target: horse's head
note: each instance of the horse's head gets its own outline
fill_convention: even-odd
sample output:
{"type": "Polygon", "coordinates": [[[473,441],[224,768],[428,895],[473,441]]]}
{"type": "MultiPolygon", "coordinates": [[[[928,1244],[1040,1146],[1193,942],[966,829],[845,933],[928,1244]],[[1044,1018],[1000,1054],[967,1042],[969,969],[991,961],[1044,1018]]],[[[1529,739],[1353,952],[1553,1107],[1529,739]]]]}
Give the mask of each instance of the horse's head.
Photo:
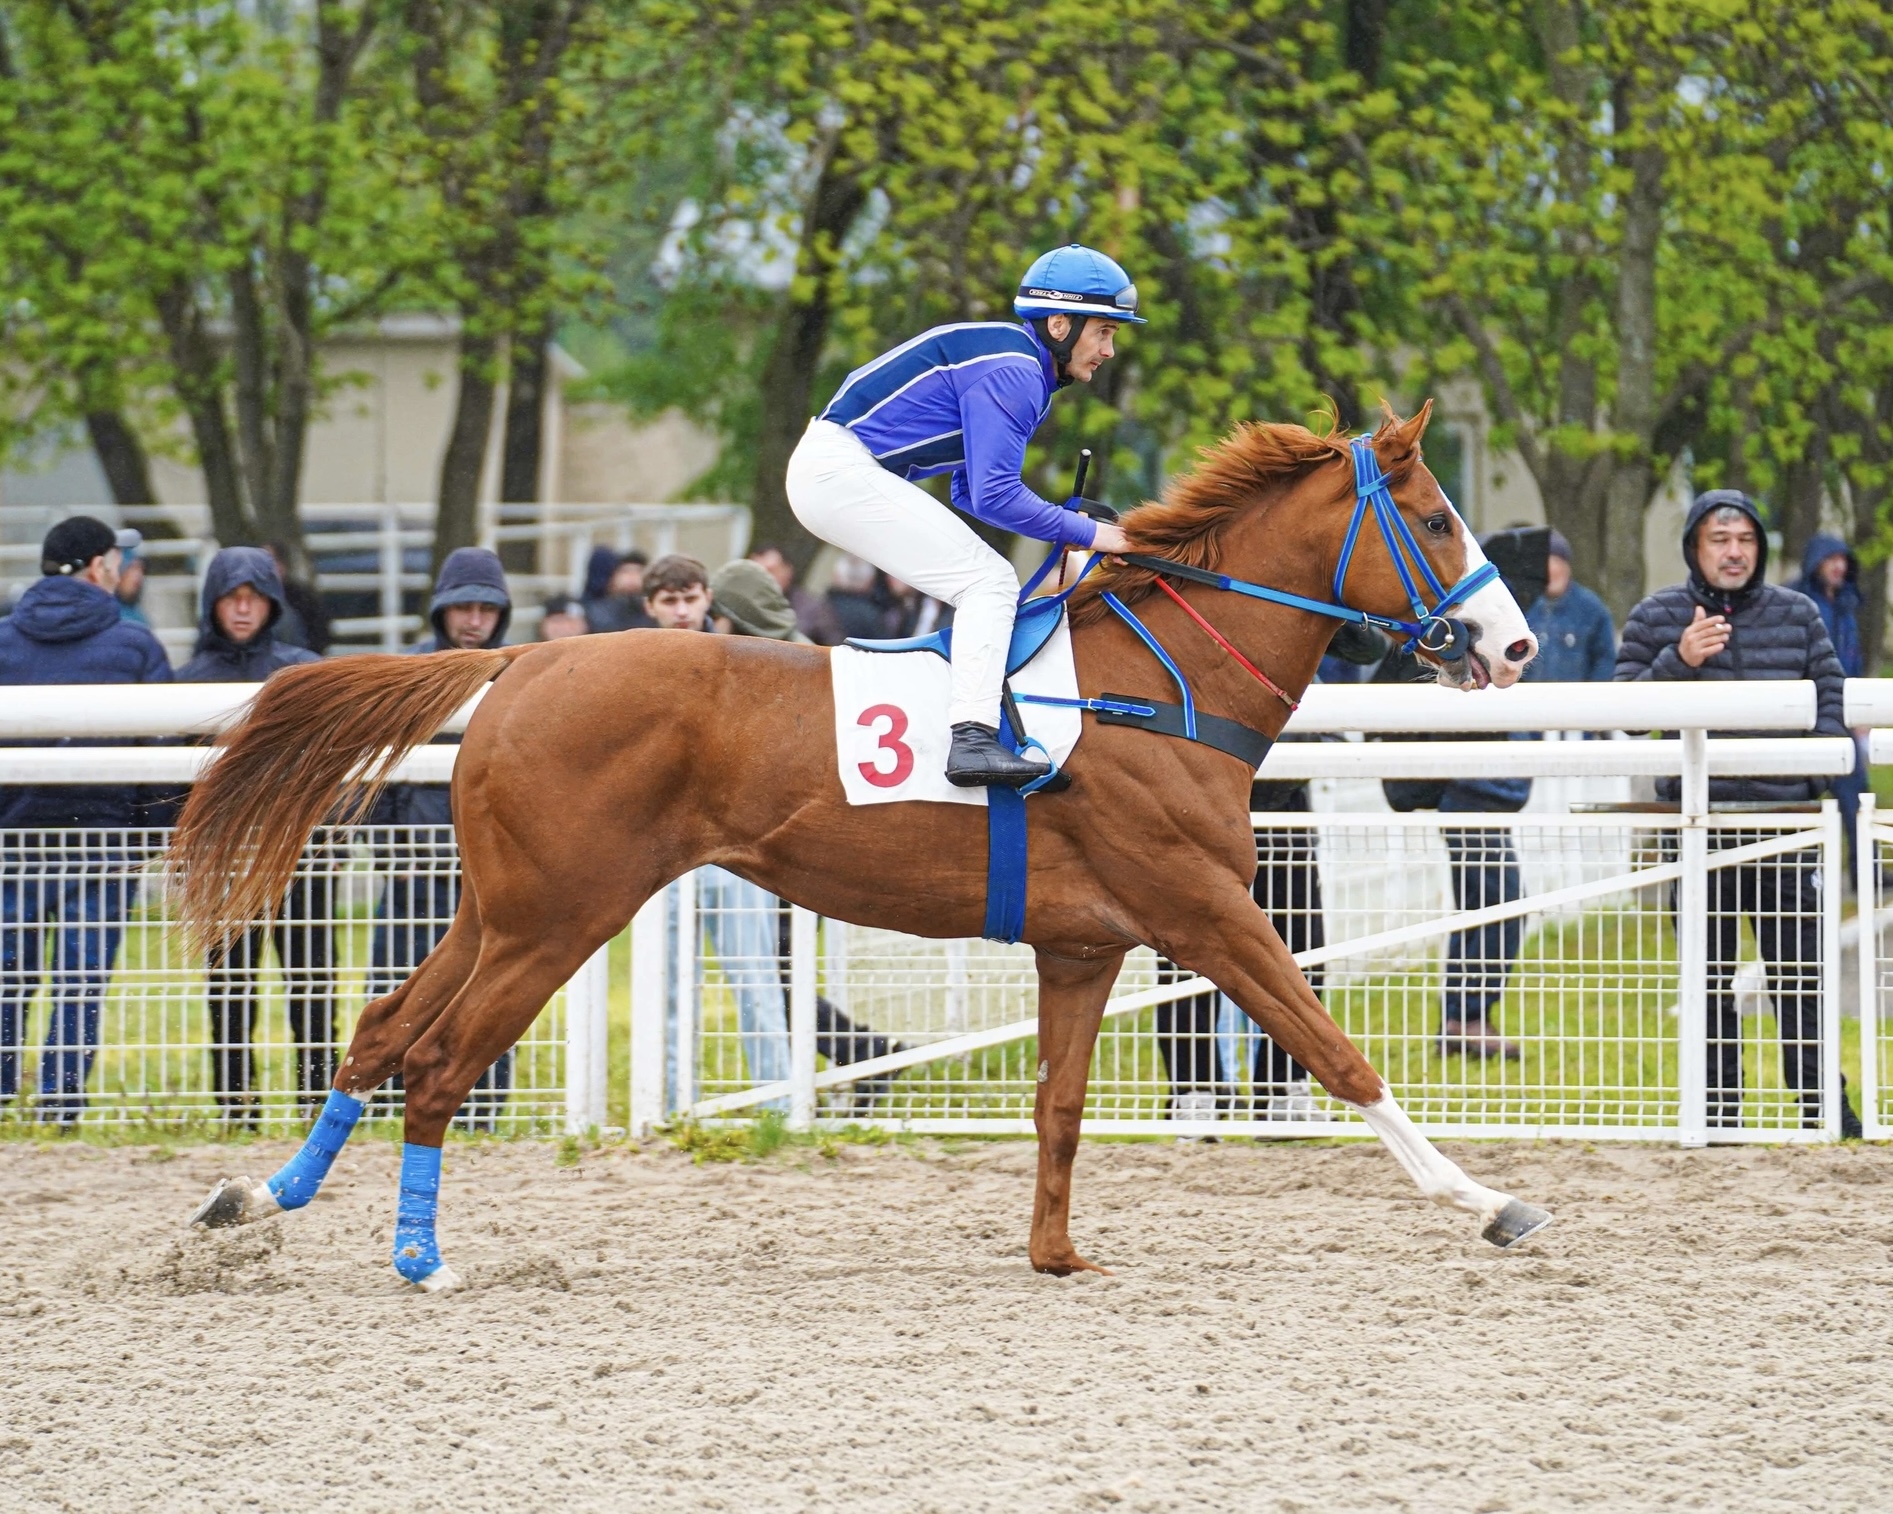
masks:
{"type": "MultiPolygon", "coordinates": [[[[1390,495],[1438,582],[1448,590],[1486,563],[1485,556],[1465,523],[1424,463],[1420,443],[1433,407],[1429,400],[1413,418],[1402,421],[1391,415],[1373,435],[1371,446],[1388,481],[1390,495]]],[[[1434,666],[1439,683],[1464,689],[1515,684],[1538,649],[1519,605],[1501,580],[1495,579],[1445,609],[1445,615],[1463,626],[1469,645],[1462,650],[1448,644],[1445,656],[1422,642],[1417,655],[1434,666]]],[[[1371,510],[1363,523],[1346,576],[1345,602],[1368,613],[1406,619],[1413,615],[1407,589],[1393,556],[1396,547],[1374,524],[1371,510]]],[[[1450,641],[1450,637],[1428,637],[1429,642],[1450,641]]]]}

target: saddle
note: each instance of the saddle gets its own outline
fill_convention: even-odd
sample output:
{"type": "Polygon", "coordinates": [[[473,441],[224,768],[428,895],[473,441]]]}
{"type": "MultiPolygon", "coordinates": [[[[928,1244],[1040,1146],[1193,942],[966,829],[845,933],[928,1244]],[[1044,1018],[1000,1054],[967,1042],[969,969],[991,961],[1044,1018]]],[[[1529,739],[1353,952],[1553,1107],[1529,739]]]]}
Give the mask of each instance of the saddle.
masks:
{"type": "MultiPolygon", "coordinates": [[[[1056,630],[1064,610],[1063,598],[1049,597],[1028,600],[1017,609],[1006,661],[1006,673],[1008,677],[1027,665],[1044,647],[1056,630]]],[[[950,661],[952,626],[947,626],[926,635],[892,639],[847,638],[845,645],[870,653],[931,652],[950,661]]]]}

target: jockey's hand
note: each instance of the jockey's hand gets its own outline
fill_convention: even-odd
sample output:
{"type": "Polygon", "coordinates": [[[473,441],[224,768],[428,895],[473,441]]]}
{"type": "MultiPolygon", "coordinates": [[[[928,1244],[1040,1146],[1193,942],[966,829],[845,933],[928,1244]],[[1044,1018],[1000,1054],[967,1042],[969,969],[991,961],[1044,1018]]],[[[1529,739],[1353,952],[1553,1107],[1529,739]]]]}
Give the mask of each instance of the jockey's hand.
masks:
{"type": "Polygon", "coordinates": [[[1133,544],[1122,528],[1114,523],[1098,522],[1092,547],[1093,551],[1109,554],[1133,550],[1133,544]]]}

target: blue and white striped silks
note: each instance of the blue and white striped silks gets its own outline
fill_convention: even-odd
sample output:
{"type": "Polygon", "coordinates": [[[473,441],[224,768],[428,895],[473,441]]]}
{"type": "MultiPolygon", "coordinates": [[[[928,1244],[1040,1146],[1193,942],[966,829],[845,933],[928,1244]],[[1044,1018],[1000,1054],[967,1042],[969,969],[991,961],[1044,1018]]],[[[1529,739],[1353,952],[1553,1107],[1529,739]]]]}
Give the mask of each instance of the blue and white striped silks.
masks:
{"type": "Polygon", "coordinates": [[[364,1111],[364,1102],[338,1090],[331,1090],[315,1124],[296,1155],[268,1180],[266,1186],[283,1210],[293,1210],[307,1205],[316,1194],[364,1111]]]}
{"type": "Polygon", "coordinates": [[[394,1269],[409,1283],[419,1283],[443,1266],[435,1234],[442,1155],[440,1148],[406,1143],[403,1152],[393,1256],[394,1269]]]}

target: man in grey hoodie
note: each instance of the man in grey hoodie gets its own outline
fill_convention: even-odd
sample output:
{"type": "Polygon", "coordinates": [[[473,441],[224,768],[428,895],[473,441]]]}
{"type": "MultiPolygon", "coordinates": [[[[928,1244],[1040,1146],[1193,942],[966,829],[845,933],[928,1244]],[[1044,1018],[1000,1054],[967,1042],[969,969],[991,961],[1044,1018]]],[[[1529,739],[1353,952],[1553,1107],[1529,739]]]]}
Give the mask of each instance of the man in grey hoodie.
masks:
{"type": "MultiPolygon", "coordinates": [[[[258,1005],[257,974],[262,964],[266,939],[272,940],[285,983],[286,1009],[297,1064],[296,1081],[304,1115],[311,1114],[327,1092],[334,1072],[333,995],[333,857],[329,847],[311,847],[269,928],[253,926],[206,962],[206,1001],[210,1038],[211,1087],[226,1118],[253,1129],[258,1121],[251,1050],[258,1005]]],[[[261,682],[283,668],[320,660],[314,652],[279,640],[274,632],[287,613],[286,593],[272,553],[260,548],[239,546],[220,549],[207,565],[201,592],[199,635],[193,657],[176,674],[180,682],[261,682]]]]}

